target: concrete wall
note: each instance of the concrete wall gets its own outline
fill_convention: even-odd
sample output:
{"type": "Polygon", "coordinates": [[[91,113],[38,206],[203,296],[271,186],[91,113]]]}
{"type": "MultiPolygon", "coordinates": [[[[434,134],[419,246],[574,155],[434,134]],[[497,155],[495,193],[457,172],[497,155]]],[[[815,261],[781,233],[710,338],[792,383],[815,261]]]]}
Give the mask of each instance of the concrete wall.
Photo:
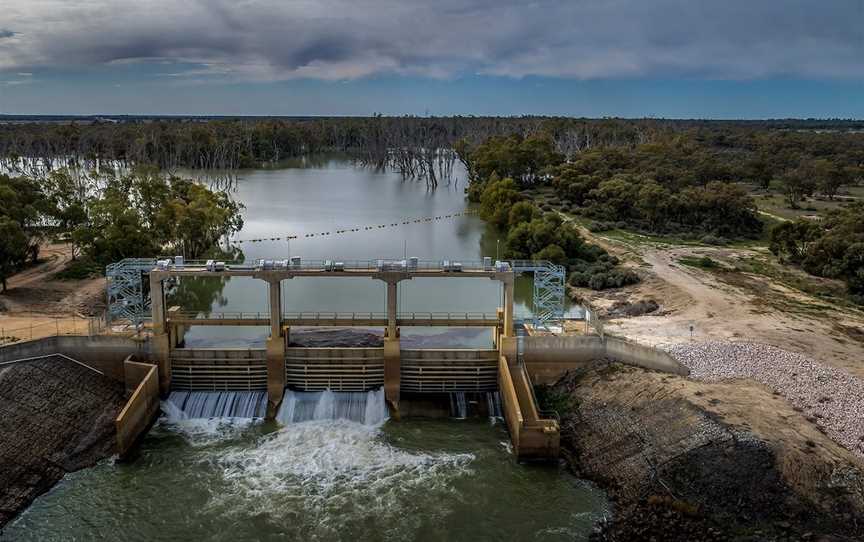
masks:
{"type": "Polygon", "coordinates": [[[514,450],[518,454],[520,444],[519,439],[523,427],[524,421],[513,381],[509,369],[507,359],[502,355],[499,360],[499,369],[498,373],[499,383],[499,394],[502,406],[503,413],[511,438],[514,450]]]}
{"type": "Polygon", "coordinates": [[[535,384],[549,384],[555,382],[565,371],[587,366],[596,360],[607,358],[643,368],[686,376],[690,372],[664,351],[618,338],[607,336],[603,338],[593,335],[556,337],[552,336],[533,336],[525,337],[523,358],[530,376],[535,384]]]}
{"type": "Polygon", "coordinates": [[[133,390],[126,404],[115,420],[117,451],[121,459],[127,456],[137,442],[155,420],[159,412],[159,386],[158,373],[156,365],[125,360],[124,365],[127,389],[133,390]]]}
{"type": "Polygon", "coordinates": [[[667,352],[651,347],[637,344],[623,339],[607,336],[605,338],[607,357],[632,365],[638,366],[643,368],[685,376],[689,375],[689,370],[684,366],[675,360],[667,352]]]}
{"type": "Polygon", "coordinates": [[[603,341],[598,336],[526,336],[524,340],[524,350],[523,357],[526,367],[532,380],[535,384],[547,384],[555,382],[566,371],[584,366],[607,355],[603,341]]]}
{"type": "Polygon", "coordinates": [[[0,362],[56,354],[63,354],[99,371],[120,382],[125,382],[124,360],[133,354],[137,359],[150,360],[149,341],[137,341],[127,337],[113,336],[60,336],[39,339],[11,344],[0,348],[0,362]]]}

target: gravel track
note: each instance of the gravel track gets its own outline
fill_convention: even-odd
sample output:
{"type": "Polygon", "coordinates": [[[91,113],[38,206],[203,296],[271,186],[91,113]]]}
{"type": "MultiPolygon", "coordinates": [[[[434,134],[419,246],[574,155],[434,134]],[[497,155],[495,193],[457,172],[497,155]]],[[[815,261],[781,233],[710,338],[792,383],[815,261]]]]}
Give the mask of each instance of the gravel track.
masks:
{"type": "Polygon", "coordinates": [[[812,420],[831,438],[864,459],[864,381],[840,369],[824,365],[804,356],[764,344],[736,342],[702,342],[687,344],[667,345],[662,348],[691,371],[690,378],[711,382],[742,378],[755,380],[783,396],[812,420]]]}

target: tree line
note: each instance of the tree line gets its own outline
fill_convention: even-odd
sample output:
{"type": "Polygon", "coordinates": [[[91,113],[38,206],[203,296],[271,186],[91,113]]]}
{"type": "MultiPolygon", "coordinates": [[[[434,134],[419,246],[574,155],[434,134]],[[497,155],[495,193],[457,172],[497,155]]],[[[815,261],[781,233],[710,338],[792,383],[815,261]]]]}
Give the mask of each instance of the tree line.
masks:
{"type": "Polygon", "coordinates": [[[5,292],[7,278],[28,264],[37,262],[40,245],[52,237],[71,241],[73,258],[83,255],[70,272],[85,274],[102,271],[105,265],[129,257],[149,257],[160,254],[181,254],[188,258],[198,258],[221,251],[219,241],[242,228],[241,205],[231,201],[227,194],[213,191],[190,180],[164,174],[154,167],[141,167],[125,174],[107,169],[88,175],[79,175],[67,169],[57,169],[41,179],[0,175],[0,285],[5,292]]]}
{"type": "MultiPolygon", "coordinates": [[[[573,283],[598,288],[627,284],[635,279],[611,264],[609,256],[588,247],[578,238],[578,233],[553,212],[557,209],[588,220],[588,228],[597,231],[619,228],[651,234],[674,234],[699,239],[706,244],[724,244],[733,239],[762,237],[767,228],[751,195],[752,190],[776,191],[785,194],[791,207],[797,202],[789,193],[835,198],[842,187],[861,183],[864,176],[864,132],[770,131],[757,127],[710,125],[655,136],[654,140],[630,146],[607,146],[584,150],[570,157],[560,151],[551,134],[493,136],[476,145],[463,140],[454,145],[471,181],[468,198],[480,204],[481,216],[507,232],[507,251],[511,257],[548,259],[570,265],[573,283]],[[539,208],[530,201],[533,187],[541,184],[554,187],[554,205],[544,204],[539,208]]],[[[815,275],[846,280],[851,293],[861,299],[864,278],[863,255],[864,201],[836,210],[825,221],[785,223],[770,230],[772,251],[815,275]]]]}
{"type": "Polygon", "coordinates": [[[557,152],[570,156],[588,149],[609,146],[631,146],[653,140],[658,134],[683,129],[681,122],[660,120],[582,119],[538,117],[375,117],[282,119],[272,118],[218,120],[186,119],[125,119],[117,124],[96,120],[47,123],[0,123],[0,164],[10,170],[33,176],[44,175],[57,168],[97,169],[106,163],[128,167],[150,164],[170,172],[183,168],[206,169],[234,169],[255,167],[293,157],[330,152],[346,153],[362,164],[381,169],[393,169],[408,178],[422,179],[434,186],[450,174],[457,156],[454,147],[459,140],[476,144],[496,135],[516,135],[548,134],[554,140],[557,152]]]}
{"type": "Polygon", "coordinates": [[[857,303],[864,304],[864,202],[858,201],[849,206],[832,211],[823,221],[818,222],[803,220],[785,222],[774,227],[770,236],[770,250],[782,261],[801,266],[806,271],[817,276],[843,280],[847,285],[850,293],[857,303]]]}

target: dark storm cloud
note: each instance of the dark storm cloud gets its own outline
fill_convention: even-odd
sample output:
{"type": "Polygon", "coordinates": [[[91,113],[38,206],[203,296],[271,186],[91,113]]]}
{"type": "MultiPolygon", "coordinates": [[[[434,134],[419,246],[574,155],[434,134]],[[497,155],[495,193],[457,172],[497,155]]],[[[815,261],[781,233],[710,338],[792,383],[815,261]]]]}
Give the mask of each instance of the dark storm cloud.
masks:
{"type": "Polygon", "coordinates": [[[86,2],[7,0],[5,20],[20,33],[0,30],[0,69],[17,70],[33,67],[93,66],[130,62],[175,62],[193,76],[209,75],[249,80],[301,78],[347,79],[380,74],[401,74],[437,77],[483,74],[517,77],[534,75],[579,78],[643,77],[758,78],[783,76],[854,78],[864,77],[864,0],[809,1],[739,0],[716,2],[685,0],[588,0],[536,1],[314,0],[287,2],[276,0],[202,0],[182,2],[171,0],[93,0],[86,2]]]}

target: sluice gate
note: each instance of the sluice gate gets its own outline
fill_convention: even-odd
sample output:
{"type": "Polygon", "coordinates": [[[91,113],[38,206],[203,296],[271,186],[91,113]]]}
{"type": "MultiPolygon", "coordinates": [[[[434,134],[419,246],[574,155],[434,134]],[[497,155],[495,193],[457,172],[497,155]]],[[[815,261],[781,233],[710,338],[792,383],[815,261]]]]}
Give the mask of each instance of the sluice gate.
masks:
{"type": "MultiPolygon", "coordinates": [[[[284,375],[286,387],[301,391],[367,391],[384,386],[384,348],[336,347],[286,347],[284,375]]],[[[400,351],[401,365],[400,369],[401,391],[417,393],[482,392],[498,390],[498,351],[490,349],[412,349],[400,351]]],[[[251,391],[267,389],[267,372],[266,349],[174,348],[171,353],[172,390],[223,391],[251,391]]]]}
{"type": "Polygon", "coordinates": [[[335,347],[319,348],[294,348],[286,348],[285,365],[285,380],[287,387],[302,391],[367,391],[384,386],[384,348],[339,348],[335,347]]]}
{"type": "Polygon", "coordinates": [[[206,391],[259,391],[267,389],[267,373],[266,352],[262,350],[196,349],[177,348],[172,350],[170,358],[172,379],[171,390],[206,391]]]}

